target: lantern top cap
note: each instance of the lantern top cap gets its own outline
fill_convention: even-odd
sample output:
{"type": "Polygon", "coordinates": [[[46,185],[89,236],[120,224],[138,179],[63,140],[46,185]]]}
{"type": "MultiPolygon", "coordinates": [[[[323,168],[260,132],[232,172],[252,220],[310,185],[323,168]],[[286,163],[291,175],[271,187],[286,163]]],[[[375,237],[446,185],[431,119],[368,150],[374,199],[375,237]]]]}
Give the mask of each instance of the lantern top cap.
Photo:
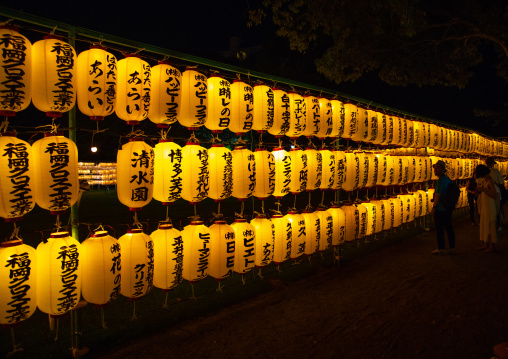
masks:
{"type": "Polygon", "coordinates": [[[0,25],[0,30],[3,29],[10,30],[14,31],[19,32],[19,28],[18,27],[14,25],[4,24],[5,25],[0,25]]]}
{"type": "Polygon", "coordinates": [[[23,244],[23,241],[20,239],[16,239],[18,240],[13,240],[0,243],[0,247],[3,248],[18,246],[23,244]]]}
{"type": "Polygon", "coordinates": [[[62,238],[67,237],[69,236],[69,232],[65,231],[61,232],[57,232],[53,233],[50,234],[50,238],[62,238]]]}
{"type": "Polygon", "coordinates": [[[97,231],[91,235],[91,237],[96,238],[108,236],[108,232],[104,230],[99,230],[101,231],[97,231]]]}
{"type": "Polygon", "coordinates": [[[7,132],[0,133],[0,137],[15,137],[17,136],[16,132],[10,131],[5,131],[7,132]]]}
{"type": "Polygon", "coordinates": [[[235,223],[243,223],[247,221],[245,218],[236,218],[235,221],[235,223]]]}
{"type": "Polygon", "coordinates": [[[172,229],[173,227],[174,226],[170,223],[161,223],[160,225],[159,223],[158,229],[172,229]]]}
{"type": "Polygon", "coordinates": [[[190,225],[203,225],[204,223],[204,222],[200,220],[195,220],[197,221],[192,221],[191,220],[190,225]]]}
{"type": "Polygon", "coordinates": [[[128,234],[143,233],[143,229],[139,228],[132,228],[134,229],[129,229],[127,232],[128,234]]]}

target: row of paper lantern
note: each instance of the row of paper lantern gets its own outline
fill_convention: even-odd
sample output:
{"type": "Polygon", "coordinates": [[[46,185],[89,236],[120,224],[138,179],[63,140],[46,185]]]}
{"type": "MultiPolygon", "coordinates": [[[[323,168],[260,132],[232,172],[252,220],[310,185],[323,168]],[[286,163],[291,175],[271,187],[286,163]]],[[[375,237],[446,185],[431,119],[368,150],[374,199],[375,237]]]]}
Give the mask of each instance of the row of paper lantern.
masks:
{"type": "Polygon", "coordinates": [[[56,117],[74,107],[76,99],[81,112],[97,120],[113,113],[131,125],[147,118],[164,128],[178,120],[183,126],[194,129],[203,125],[215,132],[220,132],[227,128],[238,134],[243,134],[252,129],[261,132],[269,131],[273,136],[334,138],[338,137],[379,145],[394,145],[408,147],[430,147],[440,150],[508,156],[508,144],[491,140],[479,135],[445,128],[439,125],[397,117],[325,97],[306,96],[262,85],[251,86],[237,79],[232,83],[214,74],[209,78],[190,67],[183,73],[167,63],[160,63],[153,67],[140,58],[133,56],[117,61],[114,55],[102,48],[95,46],[77,56],[73,47],[58,38],[50,36],[31,45],[29,40],[11,28],[0,29],[3,40],[0,45],[6,55],[0,63],[3,69],[0,74],[0,110],[3,115],[9,115],[24,109],[33,101],[35,107],[51,116],[56,117]]]}
{"type": "MultiPolygon", "coordinates": [[[[105,305],[121,295],[133,300],[141,298],[155,286],[165,291],[171,290],[184,279],[194,284],[208,275],[221,281],[233,272],[243,275],[255,267],[261,268],[271,263],[280,264],[288,260],[295,260],[304,255],[308,256],[337,246],[345,241],[354,241],[403,224],[429,213],[432,190],[428,192],[421,191],[356,205],[334,206],[328,209],[321,208],[315,212],[299,212],[290,210],[287,215],[277,214],[270,219],[260,216],[248,222],[244,219],[238,219],[230,226],[223,220],[218,220],[208,228],[200,221],[193,221],[180,232],[168,224],[161,224],[156,231],[147,236],[140,228],[131,230],[117,240],[105,231],[97,231],[81,244],[66,232],[55,232],[35,249],[18,240],[1,243],[0,250],[0,324],[14,324],[29,318],[37,307],[43,312],[55,316],[63,315],[77,305],[81,296],[88,302],[101,306],[105,305]]],[[[468,202],[461,200],[459,206],[468,202]]]]}

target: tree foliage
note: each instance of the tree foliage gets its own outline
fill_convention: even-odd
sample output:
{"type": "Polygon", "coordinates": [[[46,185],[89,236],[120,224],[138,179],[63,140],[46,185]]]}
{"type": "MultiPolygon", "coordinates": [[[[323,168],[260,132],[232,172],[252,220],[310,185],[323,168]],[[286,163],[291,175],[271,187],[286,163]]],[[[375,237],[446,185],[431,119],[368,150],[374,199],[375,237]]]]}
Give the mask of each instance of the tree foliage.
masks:
{"type": "Polygon", "coordinates": [[[313,50],[321,50],[315,61],[317,71],[323,74],[330,80],[338,84],[347,81],[353,81],[370,72],[377,72],[380,79],[391,85],[442,85],[463,88],[474,75],[474,67],[482,62],[486,50],[495,52],[499,75],[508,80],[508,6],[504,0],[293,0],[264,0],[258,8],[250,11],[249,25],[261,24],[269,16],[277,28],[277,34],[288,39],[290,48],[303,53],[313,50]]]}

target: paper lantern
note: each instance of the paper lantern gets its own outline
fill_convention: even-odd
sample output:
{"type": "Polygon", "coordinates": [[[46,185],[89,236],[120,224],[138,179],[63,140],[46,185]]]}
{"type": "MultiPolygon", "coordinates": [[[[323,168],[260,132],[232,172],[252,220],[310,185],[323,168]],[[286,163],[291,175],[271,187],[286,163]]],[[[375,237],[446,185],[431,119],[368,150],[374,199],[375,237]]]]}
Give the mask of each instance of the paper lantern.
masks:
{"type": "Polygon", "coordinates": [[[274,192],[275,188],[275,162],[274,155],[266,150],[265,148],[257,148],[254,154],[256,170],[255,177],[255,189],[253,195],[259,199],[263,200],[270,196],[274,192]]]}
{"type": "Polygon", "coordinates": [[[374,216],[373,218],[374,224],[372,224],[373,229],[374,233],[378,233],[382,231],[383,231],[385,225],[386,217],[385,207],[385,203],[383,202],[378,198],[373,198],[370,202],[370,203],[373,207],[374,216]]]}
{"type": "MultiPolygon", "coordinates": [[[[382,144],[384,145],[388,144],[388,134],[390,130],[388,126],[393,126],[393,124],[389,124],[390,119],[387,115],[380,112],[376,112],[377,124],[377,135],[374,136],[374,127],[372,127],[371,135],[371,142],[378,145],[382,144]]],[[[393,127],[391,130],[393,135],[393,127]]]]}
{"type": "Polygon", "coordinates": [[[235,233],[232,227],[227,224],[225,220],[216,220],[213,225],[209,227],[210,237],[210,252],[208,274],[217,280],[223,280],[231,274],[234,268],[235,250],[235,233]]]}
{"type": "Polygon", "coordinates": [[[407,175],[407,179],[406,183],[414,183],[416,178],[417,168],[417,160],[416,156],[406,156],[407,160],[408,160],[407,175]]]}
{"type": "Polygon", "coordinates": [[[323,98],[318,98],[320,111],[319,122],[319,130],[314,135],[320,139],[324,139],[325,137],[329,137],[332,135],[333,127],[333,116],[332,105],[329,99],[323,98]]]}
{"type": "Polygon", "coordinates": [[[35,188],[34,175],[34,166],[31,146],[26,142],[16,138],[14,133],[5,132],[0,135],[0,215],[8,222],[21,220],[23,216],[32,210],[35,205],[33,194],[33,189],[35,188]]]}
{"type": "Polygon", "coordinates": [[[84,114],[90,117],[91,120],[103,120],[105,116],[111,115],[115,109],[117,90],[117,61],[115,56],[107,51],[102,46],[91,46],[89,50],[81,52],[77,58],[77,100],[79,110],[84,114]]]}
{"type": "Polygon", "coordinates": [[[359,239],[363,238],[368,235],[367,234],[368,222],[367,212],[367,208],[363,203],[361,204],[355,205],[357,208],[359,216],[359,224],[358,237],[359,239]]]}
{"type": "Polygon", "coordinates": [[[320,149],[319,152],[322,158],[322,178],[320,188],[321,190],[325,190],[334,189],[334,184],[337,176],[336,175],[337,167],[336,169],[335,151],[331,151],[326,149],[320,149]]]}
{"type": "Polygon", "coordinates": [[[346,220],[344,211],[335,204],[333,204],[328,210],[332,217],[333,225],[332,247],[335,247],[343,243],[345,239],[345,234],[346,220]]]}
{"type": "Polygon", "coordinates": [[[238,198],[238,200],[243,201],[252,195],[256,186],[256,166],[254,154],[244,146],[237,146],[232,152],[232,165],[233,169],[232,178],[232,196],[238,198]]]}
{"type": "Polygon", "coordinates": [[[346,157],[344,151],[332,150],[333,155],[334,153],[335,161],[335,176],[334,183],[332,187],[333,190],[338,190],[343,188],[343,185],[346,178],[346,157]]]}
{"type": "Polygon", "coordinates": [[[358,110],[357,106],[351,103],[345,103],[344,106],[345,117],[344,126],[344,131],[342,137],[347,140],[352,139],[358,131],[358,110]]]}
{"type": "Polygon", "coordinates": [[[282,148],[274,148],[272,153],[274,158],[275,164],[275,188],[273,194],[273,196],[277,198],[281,198],[290,192],[291,174],[291,158],[288,153],[282,148]]]}
{"type": "Polygon", "coordinates": [[[130,211],[138,211],[150,202],[153,196],[154,174],[154,152],[153,148],[140,139],[132,138],[129,142],[123,145],[121,150],[118,151],[117,158],[117,193],[119,201],[124,205],[128,207],[130,211]]]}
{"type": "Polygon", "coordinates": [[[183,240],[183,264],[182,277],[191,283],[195,283],[204,278],[208,275],[209,268],[210,252],[211,245],[210,240],[210,230],[204,225],[202,221],[196,220],[198,221],[192,221],[189,225],[185,227],[181,233],[183,240]]]}
{"type": "Polygon", "coordinates": [[[212,74],[207,81],[208,92],[207,94],[208,98],[207,117],[204,125],[214,133],[220,133],[229,126],[231,113],[231,84],[226,80],[218,75],[212,74]]]}
{"type": "Polygon", "coordinates": [[[208,103],[207,92],[207,77],[191,68],[187,68],[182,74],[182,92],[180,113],[177,118],[179,123],[183,126],[193,131],[205,123],[207,116],[207,107],[208,103]]]}
{"type": "Polygon", "coordinates": [[[273,89],[274,101],[274,119],[273,124],[268,130],[269,133],[276,137],[281,137],[287,133],[289,129],[290,125],[290,113],[291,113],[289,96],[286,92],[280,89],[273,89]]]}
{"type": "Polygon", "coordinates": [[[365,155],[368,159],[369,164],[368,168],[367,177],[367,181],[365,187],[369,188],[375,186],[378,181],[379,171],[379,156],[373,153],[369,152],[365,153],[365,155]]]}
{"type": "Polygon", "coordinates": [[[308,178],[306,191],[312,191],[320,188],[322,180],[323,167],[322,156],[320,152],[313,148],[308,148],[303,152],[307,155],[308,171],[308,178]]]}
{"type": "Polygon", "coordinates": [[[404,183],[404,164],[403,157],[401,156],[392,156],[393,162],[392,162],[394,173],[393,181],[392,185],[400,185],[404,183]]]}
{"type": "Polygon", "coordinates": [[[175,123],[180,113],[182,93],[182,74],[178,69],[163,61],[159,61],[158,65],[151,68],[151,78],[150,105],[148,114],[148,118],[160,128],[166,128],[171,124],[175,123]]]}
{"type": "Polygon", "coordinates": [[[285,217],[291,225],[291,233],[292,235],[291,242],[290,259],[295,260],[305,253],[305,238],[306,234],[305,221],[303,217],[295,210],[289,210],[287,215],[285,217]]]}
{"type": "Polygon", "coordinates": [[[153,264],[153,285],[165,292],[171,290],[181,283],[183,278],[182,275],[183,268],[184,248],[183,238],[181,232],[173,227],[171,223],[160,223],[157,229],[149,235],[152,238],[154,251],[153,264]]]}
{"type": "Polygon", "coordinates": [[[331,102],[332,108],[332,117],[333,115],[332,122],[333,122],[332,131],[330,137],[334,138],[343,136],[345,125],[345,111],[344,104],[340,101],[332,98],[331,102]]]}
{"type": "Polygon", "coordinates": [[[123,120],[129,125],[137,125],[142,121],[147,118],[149,112],[151,92],[151,67],[147,62],[136,56],[127,55],[127,57],[118,61],[117,66],[118,70],[117,83],[117,100],[115,108],[115,112],[118,117],[123,120]]]}
{"type": "Polygon", "coordinates": [[[51,234],[48,240],[39,244],[36,251],[37,255],[36,268],[36,298],[37,307],[43,312],[55,317],[63,315],[74,308],[79,303],[81,292],[82,271],[81,258],[81,244],[75,239],[69,236],[69,232],[56,232],[51,234]]]}
{"type": "Polygon", "coordinates": [[[16,112],[22,111],[28,107],[31,101],[32,81],[31,71],[32,67],[31,59],[32,55],[32,46],[29,40],[18,32],[17,27],[4,25],[0,27],[0,48],[3,55],[0,61],[0,116],[14,116],[16,112]]]}
{"type": "Polygon", "coordinates": [[[355,240],[359,238],[360,220],[359,212],[356,206],[350,204],[346,204],[340,208],[344,211],[345,219],[345,241],[350,242],[355,240]]]}
{"type": "Polygon", "coordinates": [[[351,139],[356,142],[360,142],[367,141],[369,133],[369,114],[367,110],[362,108],[358,107],[357,118],[357,127],[356,132],[352,135],[351,139]]]}
{"type": "Polygon", "coordinates": [[[0,324],[4,326],[14,325],[27,319],[36,311],[36,267],[37,259],[35,249],[25,244],[19,239],[2,242],[0,247],[0,324]]]}
{"type": "Polygon", "coordinates": [[[379,143],[378,138],[382,137],[379,135],[381,118],[379,115],[380,115],[377,111],[371,110],[367,110],[367,116],[368,132],[366,140],[367,143],[379,143]]]}
{"type": "Polygon", "coordinates": [[[221,144],[213,144],[211,148],[208,151],[209,179],[209,186],[208,197],[214,199],[217,203],[231,196],[233,185],[233,173],[232,156],[231,151],[221,144]]]}
{"type": "Polygon", "coordinates": [[[231,111],[230,118],[229,129],[236,134],[241,136],[251,129],[253,128],[254,114],[254,92],[252,87],[244,82],[239,80],[234,80],[230,87],[231,91],[231,102],[230,107],[231,111]]]}
{"type": "Polygon", "coordinates": [[[249,223],[243,218],[237,218],[231,226],[234,232],[235,238],[235,246],[234,271],[242,276],[253,268],[255,264],[255,227],[249,223]]]}
{"type": "Polygon", "coordinates": [[[254,86],[253,94],[254,98],[254,117],[252,127],[252,129],[257,131],[259,133],[265,132],[273,126],[274,120],[274,94],[271,88],[265,85],[259,84],[254,86]]]}
{"type": "Polygon", "coordinates": [[[329,211],[322,207],[318,207],[316,213],[319,219],[320,223],[320,236],[318,246],[318,251],[322,252],[326,250],[332,246],[334,233],[333,220],[333,216],[329,211]]]}
{"type": "Polygon", "coordinates": [[[391,196],[393,197],[389,200],[392,202],[393,206],[393,220],[392,227],[396,228],[400,226],[403,222],[403,214],[404,216],[403,209],[403,203],[402,201],[399,197],[395,196],[391,196]]]}
{"type": "MultiPolygon", "coordinates": [[[[383,181],[379,184],[382,186],[389,186],[394,184],[395,182],[395,174],[396,176],[394,162],[395,164],[395,156],[387,155],[384,158],[383,164],[385,161],[386,163],[386,176],[384,177],[384,181],[383,181]]],[[[378,162],[381,163],[381,161],[378,162]]]]}
{"type": "Polygon", "coordinates": [[[265,215],[258,215],[249,223],[254,227],[255,231],[255,267],[261,268],[269,264],[273,261],[274,251],[275,231],[275,227],[272,221],[268,220],[265,215]]]}
{"type": "Polygon", "coordinates": [[[290,108],[290,115],[289,128],[286,134],[289,138],[295,139],[302,135],[306,128],[307,119],[306,110],[306,102],[303,96],[295,92],[290,92],[288,93],[290,108]]]}
{"type": "Polygon", "coordinates": [[[305,229],[306,234],[305,237],[305,250],[304,252],[306,256],[312,256],[318,249],[321,236],[321,224],[320,219],[316,212],[313,212],[308,210],[304,210],[301,215],[304,219],[305,229]]]}
{"type": "Polygon", "coordinates": [[[35,107],[39,110],[46,113],[47,117],[60,117],[62,112],[66,112],[75,107],[77,82],[76,75],[76,53],[72,46],[61,39],[53,36],[46,36],[44,39],[36,42],[32,45],[31,68],[32,88],[32,101],[35,107]]]}
{"type": "Polygon", "coordinates": [[[169,205],[181,198],[182,186],[182,148],[171,140],[160,140],[158,144],[155,145],[154,154],[154,171],[153,198],[165,205],[169,205]]]}
{"type": "Polygon", "coordinates": [[[403,144],[404,140],[404,130],[403,121],[404,120],[399,117],[395,116],[392,117],[393,121],[393,136],[391,144],[393,145],[400,146],[403,144]]]}
{"type": "Polygon", "coordinates": [[[416,203],[415,218],[421,217],[422,216],[426,214],[427,199],[427,195],[425,191],[419,190],[415,192],[414,193],[416,203]]]}
{"type": "MultiPolygon", "coordinates": [[[[369,174],[371,167],[370,159],[371,161],[371,159],[366,153],[362,152],[358,152],[357,155],[359,159],[359,183],[357,187],[362,188],[366,187],[369,181],[369,174]]],[[[371,177],[373,173],[372,171],[371,175],[371,177]]]]}
{"type": "Polygon", "coordinates": [[[305,152],[298,148],[292,148],[289,153],[291,160],[291,181],[289,187],[290,192],[293,194],[297,194],[302,192],[306,190],[308,175],[308,165],[307,156],[305,152]]]}
{"type": "Polygon", "coordinates": [[[385,139],[381,142],[381,145],[390,145],[393,143],[394,131],[394,117],[389,115],[383,114],[382,115],[383,121],[386,121],[386,135],[385,139]]]}
{"type": "Polygon", "coordinates": [[[50,210],[52,214],[62,214],[77,201],[79,190],[78,163],[76,144],[61,133],[54,134],[50,133],[46,133],[44,138],[37,140],[32,146],[34,170],[34,199],[39,206],[44,209],[50,210]]]}
{"type": "Polygon", "coordinates": [[[196,204],[204,199],[208,196],[209,186],[209,166],[208,151],[197,143],[191,142],[187,142],[182,151],[182,190],[181,197],[192,204],[196,204]]]}
{"type": "Polygon", "coordinates": [[[118,239],[121,251],[121,288],[120,293],[131,300],[135,300],[139,299],[148,293],[151,289],[153,285],[154,267],[154,246],[153,241],[150,236],[144,233],[142,229],[132,229],[118,239]]]}
{"type": "Polygon", "coordinates": [[[278,265],[282,263],[291,257],[291,250],[293,233],[292,224],[287,218],[281,214],[275,214],[271,219],[274,226],[274,250],[273,262],[278,265]]]}
{"type": "Polygon", "coordinates": [[[406,125],[407,125],[406,130],[407,135],[406,140],[404,143],[404,147],[411,147],[414,143],[415,140],[414,139],[415,134],[414,133],[414,122],[411,120],[407,120],[406,125]]]}
{"type": "Polygon", "coordinates": [[[394,208],[394,204],[391,200],[391,198],[386,198],[381,200],[382,203],[384,208],[384,219],[383,230],[388,230],[393,227],[394,221],[395,212],[394,208]]]}
{"type": "Polygon", "coordinates": [[[82,295],[85,300],[90,303],[101,306],[111,302],[119,296],[121,283],[121,269],[122,265],[120,245],[115,238],[109,235],[107,231],[96,231],[81,244],[81,259],[82,287],[82,295]]]}
{"type": "Polygon", "coordinates": [[[345,169],[345,180],[342,187],[344,190],[349,192],[359,187],[360,181],[360,159],[357,154],[347,151],[345,153],[346,162],[345,169]]]}
{"type": "Polygon", "coordinates": [[[368,236],[372,235],[376,233],[377,217],[377,207],[372,204],[373,203],[367,202],[362,202],[362,204],[366,209],[367,220],[366,225],[366,230],[365,235],[368,236]]]}
{"type": "Polygon", "coordinates": [[[388,162],[387,157],[383,154],[385,153],[375,153],[376,160],[375,158],[374,162],[377,163],[377,173],[376,180],[374,184],[374,185],[381,186],[386,182],[386,178],[388,173],[388,162]]]}
{"type": "Polygon", "coordinates": [[[306,111],[306,127],[302,134],[308,138],[310,138],[318,133],[320,126],[320,120],[321,112],[319,101],[316,97],[310,95],[304,96],[306,111]]]}

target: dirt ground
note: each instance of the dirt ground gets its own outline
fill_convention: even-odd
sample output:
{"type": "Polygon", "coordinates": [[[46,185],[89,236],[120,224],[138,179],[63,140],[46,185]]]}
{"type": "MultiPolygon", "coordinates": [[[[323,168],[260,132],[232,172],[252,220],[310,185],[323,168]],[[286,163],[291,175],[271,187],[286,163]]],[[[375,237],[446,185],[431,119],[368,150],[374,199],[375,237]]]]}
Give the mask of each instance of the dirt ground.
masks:
{"type": "Polygon", "coordinates": [[[500,233],[497,253],[479,252],[478,227],[471,226],[465,215],[454,223],[457,240],[457,255],[436,256],[429,253],[436,247],[434,230],[400,242],[331,269],[324,269],[313,276],[288,285],[275,281],[271,291],[212,315],[170,327],[166,331],[103,351],[95,349],[86,356],[90,358],[356,358],[491,358],[493,345],[508,341],[508,226],[500,233]]]}

